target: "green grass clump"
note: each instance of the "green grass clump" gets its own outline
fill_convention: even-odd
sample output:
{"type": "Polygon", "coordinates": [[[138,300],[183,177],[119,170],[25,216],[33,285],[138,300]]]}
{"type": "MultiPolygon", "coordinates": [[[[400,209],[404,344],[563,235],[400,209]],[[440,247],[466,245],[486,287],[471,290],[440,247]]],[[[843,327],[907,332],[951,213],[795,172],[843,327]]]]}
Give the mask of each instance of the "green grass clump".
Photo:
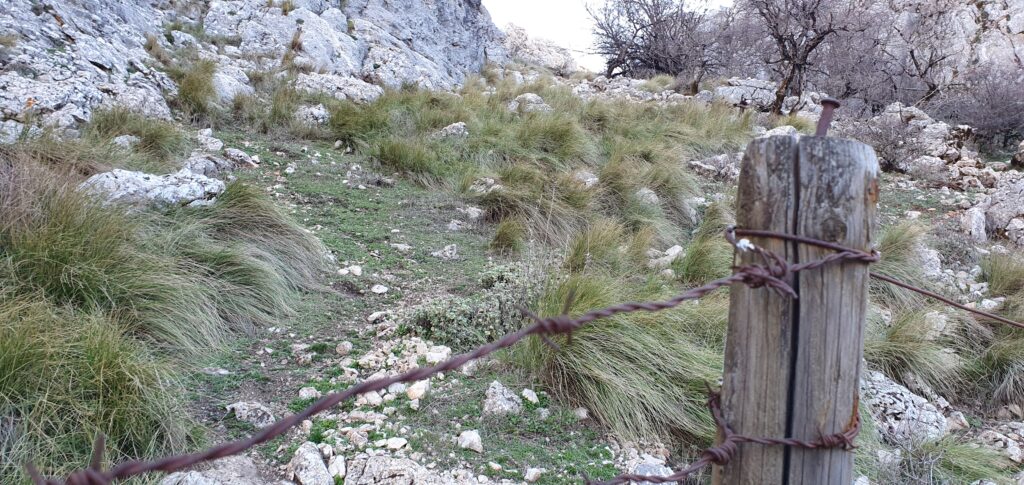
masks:
{"type": "Polygon", "coordinates": [[[89,122],[85,127],[84,134],[99,141],[108,142],[121,135],[133,135],[140,139],[133,149],[159,163],[165,163],[175,157],[183,154],[187,146],[187,139],[184,133],[171,122],[148,117],[125,107],[113,107],[94,111],[89,122]]]}
{"type": "Polygon", "coordinates": [[[998,483],[1011,483],[1012,462],[999,451],[973,444],[951,436],[937,441],[914,443],[900,448],[900,460],[888,469],[882,468],[877,477],[871,477],[873,482],[886,483],[972,483],[983,480],[994,481],[998,483]]]}
{"type": "Polygon", "coordinates": [[[946,348],[961,348],[965,342],[956,342],[957,326],[962,325],[957,316],[943,314],[932,308],[925,307],[918,309],[893,309],[890,323],[885,323],[877,311],[869,313],[868,330],[865,337],[864,356],[869,363],[883,373],[899,381],[910,375],[914,376],[940,392],[955,391],[960,377],[960,362],[958,357],[947,352],[946,348]],[[935,326],[935,321],[945,321],[945,327],[940,333],[935,326]]]}
{"type": "Polygon", "coordinates": [[[178,95],[176,99],[177,106],[190,116],[197,117],[209,115],[213,111],[216,94],[213,82],[213,78],[216,72],[217,66],[216,62],[208,60],[199,60],[184,68],[177,77],[178,87],[178,95]]]}
{"type": "Polygon", "coordinates": [[[1004,254],[994,254],[990,255],[982,261],[982,279],[989,283],[989,289],[993,295],[1006,297],[1006,301],[1000,311],[1005,317],[1018,321],[1024,320],[1024,255],[1019,252],[1012,252],[1004,254]]]}
{"type": "MultiPolygon", "coordinates": [[[[883,229],[876,248],[881,253],[881,261],[873,265],[871,270],[922,288],[930,288],[930,283],[923,275],[918,249],[922,246],[926,228],[913,223],[901,223],[883,229]]],[[[871,300],[890,308],[914,308],[922,306],[923,297],[916,293],[873,279],[870,284],[871,300]]]]}
{"type": "Polygon", "coordinates": [[[257,190],[236,182],[210,207],[198,209],[182,208],[164,212],[128,211],[77,191],[81,177],[71,170],[31,160],[31,151],[17,145],[0,152],[0,418],[14,412],[21,430],[0,464],[0,482],[19,476],[23,460],[30,456],[50,474],[85,465],[94,435],[101,431],[107,435],[111,458],[138,458],[182,449],[191,434],[178,377],[199,358],[217,352],[231,335],[275,322],[288,311],[290,297],[296,290],[317,288],[318,273],[326,268],[323,248],[257,190]]]}
{"type": "Polygon", "coordinates": [[[527,235],[526,227],[521,221],[515,218],[508,218],[501,221],[497,226],[493,237],[490,243],[490,249],[502,254],[514,254],[518,253],[523,249],[527,235]]]}
{"type": "MultiPolygon", "coordinates": [[[[706,442],[713,437],[713,426],[704,403],[706,396],[705,382],[712,382],[721,375],[726,300],[711,298],[698,305],[685,305],[673,310],[655,313],[637,312],[607,318],[579,330],[570,338],[554,338],[559,349],[553,349],[541,340],[535,338],[516,350],[517,361],[543,379],[546,384],[573,404],[587,407],[601,422],[626,439],[668,439],[686,436],[706,442]]],[[[571,297],[568,313],[572,315],[626,301],[644,300],[666,297],[665,289],[657,286],[624,284],[617,278],[595,274],[577,274],[559,283],[552,284],[541,296],[536,310],[543,316],[560,314],[571,297]]]]}
{"type": "Polygon", "coordinates": [[[177,372],[167,359],[156,354],[117,322],[100,313],[80,312],[51,304],[41,295],[16,297],[5,291],[0,299],[0,419],[14,419],[16,434],[7,436],[0,459],[0,481],[16,484],[25,479],[22,464],[29,459],[46,472],[64,472],[87,465],[92,441],[100,432],[107,437],[105,455],[108,462],[143,456],[184,451],[192,436],[192,424],[183,406],[177,372]]]}
{"type": "Polygon", "coordinates": [[[660,74],[646,80],[640,87],[642,90],[654,93],[659,93],[671,89],[675,84],[675,77],[667,74],[660,74]]]}
{"type": "Polygon", "coordinates": [[[714,203],[708,207],[691,243],[686,248],[685,255],[676,259],[672,264],[672,268],[680,280],[688,285],[698,286],[719,278],[723,278],[731,274],[731,268],[733,261],[733,247],[724,239],[724,231],[727,226],[735,223],[735,217],[724,201],[714,203]]]}

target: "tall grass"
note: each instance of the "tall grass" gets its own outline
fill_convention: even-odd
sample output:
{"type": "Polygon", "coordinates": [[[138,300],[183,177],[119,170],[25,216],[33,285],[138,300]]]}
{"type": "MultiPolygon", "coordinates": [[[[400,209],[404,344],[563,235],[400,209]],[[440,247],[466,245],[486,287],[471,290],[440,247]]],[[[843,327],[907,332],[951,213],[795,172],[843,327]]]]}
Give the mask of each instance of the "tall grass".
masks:
{"type": "Polygon", "coordinates": [[[178,83],[178,95],[176,99],[176,105],[187,114],[193,117],[199,117],[206,116],[212,113],[216,94],[213,82],[213,78],[216,72],[217,66],[216,62],[209,60],[197,60],[186,66],[175,76],[178,83]]]}
{"type": "Polygon", "coordinates": [[[50,474],[85,465],[93,438],[99,431],[107,435],[111,458],[139,457],[184,449],[192,432],[181,397],[180,373],[199,357],[211,355],[232,335],[272,323],[288,310],[289,297],[297,290],[316,288],[317,276],[325,264],[323,248],[255,189],[235,183],[211,207],[158,213],[143,211],[125,212],[117,205],[106,205],[76,190],[80,177],[73,171],[45,166],[28,158],[29,151],[16,147],[0,153],[0,419],[15,419],[16,435],[1,445],[0,482],[19,480],[22,462],[30,456],[50,474]]]}
{"type": "MultiPolygon", "coordinates": [[[[684,305],[674,310],[655,313],[637,312],[604,319],[598,324],[585,327],[574,333],[571,339],[557,339],[558,351],[553,351],[542,340],[531,340],[517,350],[517,361],[543,378],[548,386],[577,405],[585,406],[600,420],[620,436],[630,439],[658,439],[667,440],[684,436],[706,442],[713,436],[713,426],[705,406],[705,383],[717,379],[721,373],[726,300],[714,297],[695,305],[684,305]]],[[[572,297],[567,313],[572,315],[625,301],[665,297],[665,288],[647,285],[625,285],[618,278],[592,273],[573,275],[560,283],[554,283],[541,297],[538,310],[543,316],[561,313],[567,300],[572,297]]]]}
{"type": "Polygon", "coordinates": [[[149,117],[125,107],[113,107],[93,111],[89,124],[85,124],[84,135],[99,141],[109,143],[116,137],[123,135],[132,135],[140,139],[132,149],[145,156],[155,165],[167,166],[174,157],[183,155],[188,145],[188,141],[183,131],[170,122],[149,117]]]}

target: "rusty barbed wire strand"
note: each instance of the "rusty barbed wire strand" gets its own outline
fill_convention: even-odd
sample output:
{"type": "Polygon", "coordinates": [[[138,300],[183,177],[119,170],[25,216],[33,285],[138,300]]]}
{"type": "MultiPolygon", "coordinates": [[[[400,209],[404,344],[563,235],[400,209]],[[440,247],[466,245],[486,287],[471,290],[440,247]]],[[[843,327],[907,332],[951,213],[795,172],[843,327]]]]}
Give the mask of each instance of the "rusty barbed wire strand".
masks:
{"type": "MultiPolygon", "coordinates": [[[[469,362],[509,347],[530,336],[570,335],[577,329],[596,320],[621,314],[640,311],[655,312],[674,308],[685,302],[698,299],[725,286],[740,283],[753,288],[763,287],[779,294],[797,298],[796,292],[784,279],[793,273],[814,269],[841,261],[868,263],[878,262],[880,256],[876,251],[868,252],[810,238],[766,231],[729,228],[725,232],[726,240],[739,251],[752,251],[762,257],[763,264],[736,266],[733,274],[685,291],[668,300],[624,303],[588,312],[576,317],[567,316],[568,303],[561,315],[541,317],[525,308],[520,310],[534,323],[495,341],[431,367],[419,368],[390,377],[362,382],[340,392],[328,394],[298,413],[279,420],[248,438],[225,443],[199,452],[172,456],[147,461],[139,460],[126,461],[106,471],[101,469],[104,440],[102,435],[98,436],[89,468],[73,472],[64,480],[43,478],[32,462],[25,465],[29,476],[36,485],[109,485],[115,481],[152,472],[174,472],[201,463],[237,454],[277,437],[309,418],[357,395],[385,389],[394,383],[408,383],[427,379],[437,374],[459,368],[469,362]],[[782,239],[829,249],[835,252],[814,261],[791,264],[778,255],[737,236],[746,236],[782,239]]],[[[806,448],[843,447],[848,450],[859,429],[859,420],[855,415],[845,431],[813,441],[803,441],[791,438],[758,438],[734,434],[721,416],[718,394],[709,390],[708,405],[719,428],[725,437],[722,443],[704,451],[699,460],[667,477],[625,474],[603,482],[587,482],[611,485],[634,481],[661,483],[680,480],[712,463],[723,464],[733,456],[739,443],[792,446],[806,448]]],[[[872,276],[987,318],[1023,328],[1022,324],[957,304],[941,296],[882,275],[872,276]]]]}

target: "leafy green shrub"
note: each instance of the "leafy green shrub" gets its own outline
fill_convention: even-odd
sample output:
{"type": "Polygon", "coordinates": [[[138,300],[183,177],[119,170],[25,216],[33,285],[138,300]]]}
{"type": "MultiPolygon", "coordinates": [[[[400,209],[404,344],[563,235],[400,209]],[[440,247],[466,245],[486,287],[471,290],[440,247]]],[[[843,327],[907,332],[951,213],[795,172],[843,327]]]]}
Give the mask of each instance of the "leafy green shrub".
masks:
{"type": "Polygon", "coordinates": [[[529,300],[529,289],[518,274],[509,272],[515,269],[499,268],[486,272],[481,279],[481,292],[469,297],[452,297],[435,300],[414,309],[404,320],[404,325],[410,330],[430,340],[447,345],[458,351],[469,349],[487,343],[519,329],[523,318],[520,308],[529,300]]]}

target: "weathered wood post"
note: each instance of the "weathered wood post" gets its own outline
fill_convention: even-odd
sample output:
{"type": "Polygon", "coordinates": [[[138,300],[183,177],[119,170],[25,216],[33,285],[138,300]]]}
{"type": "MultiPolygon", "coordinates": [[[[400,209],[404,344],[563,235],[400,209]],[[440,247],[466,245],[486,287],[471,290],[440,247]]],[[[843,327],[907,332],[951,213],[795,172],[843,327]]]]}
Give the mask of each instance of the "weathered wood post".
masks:
{"type": "MultiPolygon", "coordinates": [[[[792,275],[789,280],[799,299],[782,296],[766,288],[753,289],[741,284],[732,285],[722,396],[723,417],[736,433],[750,436],[815,440],[821,436],[844,431],[857,409],[869,277],[866,263],[845,261],[792,275]]],[[[869,251],[876,221],[878,164],[873,149],[856,141],[815,136],[797,138],[785,136],[756,140],[749,145],[742,162],[737,205],[737,226],[804,236],[869,251]]],[[[714,469],[714,484],[789,485],[849,485],[852,481],[853,452],[838,449],[809,450],[792,447],[741,444],[731,463],[714,469]]],[[[815,260],[830,254],[830,250],[771,238],[749,238],[752,242],[783,256],[790,264],[815,260]]],[[[737,265],[762,262],[751,252],[740,252],[735,255],[737,265]]]]}

